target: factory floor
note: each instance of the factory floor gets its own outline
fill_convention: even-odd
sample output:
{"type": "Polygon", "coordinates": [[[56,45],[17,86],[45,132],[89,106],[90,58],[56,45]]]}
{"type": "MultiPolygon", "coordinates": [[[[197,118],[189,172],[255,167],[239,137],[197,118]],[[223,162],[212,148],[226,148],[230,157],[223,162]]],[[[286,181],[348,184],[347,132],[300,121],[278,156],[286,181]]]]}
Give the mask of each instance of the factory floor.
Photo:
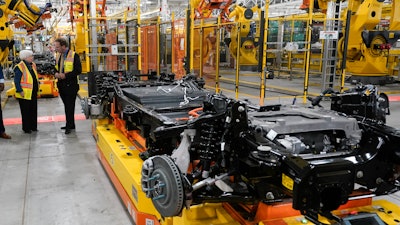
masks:
{"type": "MultiPolygon", "coordinates": [[[[2,91],[3,115],[7,133],[12,136],[11,140],[0,139],[0,225],[122,225],[133,224],[132,220],[120,200],[117,193],[102,167],[97,157],[96,144],[91,132],[91,121],[86,119],[82,113],[79,98],[76,102],[76,130],[67,135],[59,128],[65,125],[63,106],[61,99],[57,97],[53,98],[42,98],[38,100],[39,131],[27,135],[22,131],[18,101],[11,97],[7,98],[2,91]]],[[[400,128],[400,102],[392,102],[391,107],[391,114],[388,118],[388,125],[400,128]]],[[[397,193],[383,197],[400,205],[400,194],[397,193]]]]}
{"type": "Polygon", "coordinates": [[[79,98],[76,102],[76,130],[67,135],[59,128],[65,125],[65,120],[62,101],[59,97],[53,98],[42,98],[38,100],[38,131],[27,135],[22,131],[19,106],[17,100],[9,97],[5,105],[4,92],[2,92],[3,107],[3,116],[7,134],[12,136],[11,140],[0,139],[0,225],[123,225],[132,224],[130,217],[120,200],[97,157],[96,144],[91,132],[91,121],[85,119],[82,113],[79,98]]]}

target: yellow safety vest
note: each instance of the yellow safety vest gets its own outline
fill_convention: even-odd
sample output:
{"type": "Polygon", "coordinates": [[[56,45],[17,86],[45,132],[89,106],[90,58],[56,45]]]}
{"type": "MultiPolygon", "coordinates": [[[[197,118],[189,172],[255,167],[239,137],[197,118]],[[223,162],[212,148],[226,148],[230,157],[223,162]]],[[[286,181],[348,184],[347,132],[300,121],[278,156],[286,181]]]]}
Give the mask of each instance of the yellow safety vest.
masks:
{"type": "MultiPolygon", "coordinates": [[[[24,99],[31,100],[32,96],[33,86],[33,80],[32,75],[26,65],[22,60],[17,66],[20,70],[22,73],[22,75],[20,83],[24,93],[24,96],[21,96],[21,94],[17,92],[15,93],[15,97],[24,99]]],[[[38,76],[35,63],[32,63],[32,67],[34,72],[37,79],[38,81],[38,76]]],[[[39,92],[39,87],[38,89],[38,94],[39,92]]]]}
{"type": "MultiPolygon", "coordinates": [[[[74,52],[70,50],[69,51],[66,58],[64,60],[64,66],[63,64],[64,69],[64,73],[72,72],[73,71],[73,67],[75,52],[74,52]]],[[[56,63],[56,67],[55,65],[57,71],[62,72],[59,69],[59,61],[61,57],[60,58],[60,54],[58,54],[56,63]]]]}

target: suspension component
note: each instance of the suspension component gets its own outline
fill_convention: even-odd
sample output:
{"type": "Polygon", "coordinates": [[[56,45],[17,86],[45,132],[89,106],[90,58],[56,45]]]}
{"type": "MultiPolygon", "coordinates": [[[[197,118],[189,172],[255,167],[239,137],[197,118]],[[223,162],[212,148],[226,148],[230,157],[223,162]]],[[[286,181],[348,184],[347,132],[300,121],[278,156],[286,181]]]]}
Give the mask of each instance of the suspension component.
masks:
{"type": "Polygon", "coordinates": [[[215,123],[202,123],[202,127],[200,135],[201,142],[200,143],[200,147],[199,151],[202,168],[202,178],[207,178],[209,175],[211,162],[214,157],[215,159],[218,150],[217,145],[218,132],[216,128],[215,123]]]}

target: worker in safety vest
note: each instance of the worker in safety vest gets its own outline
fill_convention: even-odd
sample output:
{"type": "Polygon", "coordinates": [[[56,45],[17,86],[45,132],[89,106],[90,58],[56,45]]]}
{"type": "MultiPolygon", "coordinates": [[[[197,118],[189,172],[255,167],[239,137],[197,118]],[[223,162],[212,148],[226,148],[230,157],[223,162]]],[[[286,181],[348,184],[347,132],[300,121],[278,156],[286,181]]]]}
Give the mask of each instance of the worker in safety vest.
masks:
{"type": "Polygon", "coordinates": [[[55,76],[58,80],[57,84],[60,96],[64,104],[64,107],[66,119],[66,125],[60,128],[65,130],[65,134],[69,134],[73,130],[75,129],[75,122],[74,118],[76,97],[79,90],[78,75],[80,75],[82,71],[82,67],[79,55],[73,51],[69,49],[67,41],[63,38],[59,38],[54,41],[54,48],[57,53],[56,60],[56,71],[55,76]]]}
{"type": "Polygon", "coordinates": [[[38,109],[37,104],[37,98],[39,90],[38,73],[37,74],[36,64],[33,62],[34,58],[32,50],[23,50],[19,52],[19,57],[22,61],[16,65],[14,69],[15,77],[14,75],[14,80],[16,91],[15,96],[19,102],[22,119],[22,129],[25,133],[29,133],[37,131],[37,114],[38,109]]]}

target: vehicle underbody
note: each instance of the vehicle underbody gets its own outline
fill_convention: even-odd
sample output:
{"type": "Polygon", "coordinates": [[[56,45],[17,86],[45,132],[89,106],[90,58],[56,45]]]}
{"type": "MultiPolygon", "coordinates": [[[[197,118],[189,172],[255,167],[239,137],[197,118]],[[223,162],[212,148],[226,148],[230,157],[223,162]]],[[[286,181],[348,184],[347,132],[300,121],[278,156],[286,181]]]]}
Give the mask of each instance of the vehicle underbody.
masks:
{"type": "Polygon", "coordinates": [[[294,105],[274,105],[258,106],[245,101],[236,100],[220,94],[212,93],[203,88],[204,82],[200,79],[193,76],[187,76],[181,80],[174,80],[172,75],[148,76],[144,81],[137,76],[126,73],[122,75],[103,72],[95,76],[95,94],[82,102],[86,116],[94,118],[109,118],[122,125],[123,132],[130,140],[138,142],[132,134],[139,134],[142,145],[140,157],[144,160],[142,170],[142,190],[152,201],[158,212],[164,217],[179,216],[184,207],[207,202],[221,202],[254,204],[258,202],[273,203],[291,199],[293,207],[315,223],[319,224],[318,215],[322,215],[333,221],[341,221],[330,212],[347,202],[351,196],[367,194],[380,195],[397,191],[399,187],[400,163],[400,131],[386,124],[386,115],[390,114],[388,97],[372,85],[360,85],[341,94],[329,89],[316,98],[309,98],[311,103],[309,107],[294,105]],[[325,94],[330,94],[330,110],[319,106],[325,94]]]}

